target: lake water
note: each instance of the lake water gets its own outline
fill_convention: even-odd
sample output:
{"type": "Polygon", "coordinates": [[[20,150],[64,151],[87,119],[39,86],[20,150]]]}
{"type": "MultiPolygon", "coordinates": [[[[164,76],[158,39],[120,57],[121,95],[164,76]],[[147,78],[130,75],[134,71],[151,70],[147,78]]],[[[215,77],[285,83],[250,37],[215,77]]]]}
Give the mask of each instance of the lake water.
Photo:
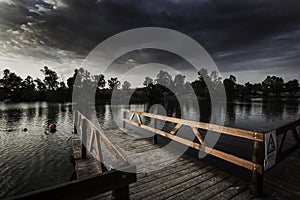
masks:
{"type": "MultiPolygon", "coordinates": [[[[58,184],[69,181],[73,173],[73,167],[71,161],[72,153],[70,136],[71,136],[73,124],[72,108],[72,104],[46,103],[28,103],[8,104],[0,103],[0,198],[3,198],[41,188],[58,184]],[[45,135],[45,131],[49,125],[53,121],[57,123],[57,133],[45,135]],[[7,132],[7,128],[12,128],[13,132],[7,132]],[[29,130],[26,132],[22,131],[25,127],[29,130]]],[[[295,101],[287,103],[272,102],[266,103],[261,102],[243,103],[230,103],[227,107],[225,125],[233,127],[266,132],[280,126],[297,119],[300,112],[299,101],[295,101]]],[[[93,118],[94,122],[98,122],[103,129],[115,128],[117,123],[113,120],[111,106],[108,104],[101,104],[96,107],[97,120],[93,118]]],[[[186,119],[193,119],[196,111],[193,107],[187,104],[182,109],[181,118],[186,119]]],[[[148,103],[131,105],[131,109],[145,111],[149,107],[148,103]]],[[[114,116],[116,120],[120,120],[122,106],[118,106],[118,116],[114,116]]],[[[170,113],[175,116],[177,113],[170,113]]]]}

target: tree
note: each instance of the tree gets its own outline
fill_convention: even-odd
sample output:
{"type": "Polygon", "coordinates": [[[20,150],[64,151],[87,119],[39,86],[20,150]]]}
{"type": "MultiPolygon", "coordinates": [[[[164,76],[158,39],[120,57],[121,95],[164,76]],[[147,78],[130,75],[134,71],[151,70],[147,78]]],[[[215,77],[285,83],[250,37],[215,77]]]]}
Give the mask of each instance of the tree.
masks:
{"type": "Polygon", "coordinates": [[[60,90],[64,90],[67,89],[67,88],[64,82],[63,81],[59,83],[59,88],[60,90]]]}
{"type": "Polygon", "coordinates": [[[167,88],[171,88],[173,87],[173,83],[172,76],[166,71],[160,70],[160,71],[157,76],[157,79],[155,79],[156,84],[158,84],[167,88]]]}
{"type": "Polygon", "coordinates": [[[97,86],[100,90],[101,87],[103,89],[104,88],[106,84],[105,77],[104,75],[100,74],[101,75],[96,75],[94,76],[95,78],[96,83],[97,81],[97,86]]]}
{"type": "Polygon", "coordinates": [[[232,75],[230,75],[230,77],[225,79],[223,82],[226,92],[227,96],[227,98],[232,99],[235,97],[235,90],[237,85],[236,84],[236,77],[232,75]]]}
{"type": "Polygon", "coordinates": [[[111,78],[108,80],[108,84],[111,91],[112,90],[116,88],[117,90],[120,86],[120,82],[117,78],[116,76],[115,78],[111,78]]]}
{"type": "Polygon", "coordinates": [[[180,74],[177,74],[174,79],[174,86],[176,91],[183,91],[185,87],[185,76],[180,74]]]}
{"type": "Polygon", "coordinates": [[[122,90],[129,90],[131,86],[131,85],[128,81],[124,81],[122,86],[122,90]]]}
{"type": "Polygon", "coordinates": [[[37,78],[33,81],[36,83],[36,87],[38,91],[45,91],[47,89],[46,86],[42,80],[38,78],[37,78]]]}
{"type": "Polygon", "coordinates": [[[68,88],[73,89],[75,82],[76,77],[78,73],[78,69],[75,69],[74,72],[73,76],[67,79],[67,84],[68,88]]]}
{"type": "Polygon", "coordinates": [[[293,96],[298,92],[299,88],[299,84],[298,80],[295,79],[293,80],[288,81],[285,85],[285,89],[288,93],[289,91],[290,96],[293,96]]]}
{"type": "Polygon", "coordinates": [[[263,88],[264,94],[276,94],[277,96],[281,96],[280,95],[283,90],[284,82],[282,78],[280,77],[272,76],[267,76],[267,78],[262,82],[262,86],[263,88]]]}
{"type": "Polygon", "coordinates": [[[143,84],[145,87],[149,87],[153,86],[153,79],[149,77],[145,77],[145,79],[143,83],[143,84]]]}
{"type": "Polygon", "coordinates": [[[7,69],[5,69],[3,73],[3,77],[0,82],[1,86],[6,89],[12,92],[16,92],[20,90],[22,85],[22,81],[23,81],[21,77],[17,76],[15,73],[11,72],[7,69]]]}
{"type": "Polygon", "coordinates": [[[44,74],[45,77],[44,80],[43,80],[48,90],[56,90],[58,88],[58,84],[59,84],[57,80],[58,80],[58,77],[56,72],[50,69],[46,66],[43,67],[45,68],[40,71],[44,74]]]}

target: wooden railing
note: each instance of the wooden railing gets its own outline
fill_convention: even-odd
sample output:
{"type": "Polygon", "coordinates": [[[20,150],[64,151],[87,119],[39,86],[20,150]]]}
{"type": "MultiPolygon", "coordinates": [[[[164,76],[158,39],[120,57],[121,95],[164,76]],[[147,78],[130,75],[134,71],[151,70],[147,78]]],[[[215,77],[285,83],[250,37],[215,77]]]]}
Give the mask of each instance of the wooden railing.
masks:
{"type": "Polygon", "coordinates": [[[100,172],[99,175],[94,176],[80,180],[70,182],[60,185],[39,190],[15,197],[14,199],[34,199],[38,200],[43,199],[70,199],[74,200],[79,199],[87,199],[108,191],[112,191],[113,199],[130,199],[129,192],[129,184],[136,182],[137,177],[136,174],[136,168],[128,158],[116,147],[112,143],[105,135],[101,129],[96,127],[95,125],[79,112],[75,111],[74,133],[80,135],[82,143],[81,146],[81,158],[84,159],[87,157],[87,151],[89,151],[97,160],[100,172]],[[108,170],[104,162],[101,143],[105,144],[105,146],[109,151],[113,157],[119,161],[117,166],[110,165],[108,170]]]}
{"type": "MultiPolygon", "coordinates": [[[[197,150],[201,150],[209,154],[234,164],[252,171],[252,193],[258,197],[263,195],[263,175],[265,172],[265,168],[264,170],[266,156],[265,151],[267,143],[266,138],[267,134],[246,130],[221,126],[217,125],[200,122],[192,121],[170,117],[155,114],[125,109],[123,111],[123,128],[126,123],[145,129],[154,133],[153,143],[157,144],[157,134],[188,146],[197,150]],[[243,138],[252,141],[252,157],[251,161],[211,148],[206,146],[205,141],[199,131],[199,129],[211,131],[240,138],[243,138]],[[198,141],[198,142],[191,141],[176,135],[176,133],[183,125],[190,127],[198,141]],[[171,122],[176,124],[173,129],[169,132],[157,129],[157,120],[171,122]],[[153,127],[148,126],[143,123],[141,116],[142,116],[154,119],[153,127]],[[126,117],[126,113],[130,114],[129,120],[126,117]],[[136,116],[137,122],[133,121],[136,116]]],[[[277,136],[283,135],[278,140],[276,148],[276,153],[277,157],[274,166],[281,161],[281,160],[300,147],[300,133],[296,130],[300,125],[300,116],[299,119],[289,124],[274,130],[277,136]],[[282,148],[287,135],[289,131],[291,131],[296,142],[296,144],[283,153],[282,148]]]]}
{"type": "Polygon", "coordinates": [[[300,147],[300,121],[300,117],[299,115],[299,119],[289,124],[276,129],[275,131],[277,136],[277,144],[276,163],[282,162],[281,161],[289,155],[300,147]],[[287,138],[285,137],[289,134],[287,133],[292,133],[292,135],[296,143],[292,146],[287,149],[287,150],[283,152],[283,146],[287,138]],[[297,127],[299,130],[299,131],[297,131],[297,127]]]}
{"type": "Polygon", "coordinates": [[[123,118],[124,122],[144,129],[155,133],[154,139],[154,143],[158,142],[157,141],[157,135],[165,137],[195,149],[204,151],[206,153],[214,156],[252,171],[252,177],[254,185],[253,189],[253,193],[259,196],[260,193],[262,193],[263,165],[263,147],[264,137],[263,133],[256,132],[245,130],[227,127],[205,123],[193,121],[186,120],[170,117],[155,114],[136,111],[125,109],[122,111],[125,113],[130,113],[130,119],[123,118]],[[204,140],[198,129],[208,130],[246,139],[253,141],[253,155],[251,161],[238,157],[234,155],[217,150],[207,146],[206,145],[204,140]],[[190,127],[196,138],[197,138],[198,142],[191,141],[187,139],[177,136],[176,133],[183,125],[190,127]],[[166,121],[176,123],[175,127],[170,132],[166,132],[162,130],[157,129],[157,120],[166,121]],[[141,116],[148,117],[154,119],[154,128],[143,124],[141,116]],[[133,121],[136,115],[137,122],[133,121]]]}

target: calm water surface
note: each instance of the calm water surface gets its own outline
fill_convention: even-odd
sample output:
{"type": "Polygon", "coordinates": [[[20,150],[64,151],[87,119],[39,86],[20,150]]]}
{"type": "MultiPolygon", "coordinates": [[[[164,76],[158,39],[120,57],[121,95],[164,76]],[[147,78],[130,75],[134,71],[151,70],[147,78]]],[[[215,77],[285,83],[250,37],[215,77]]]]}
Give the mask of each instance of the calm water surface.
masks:
{"type": "MultiPolygon", "coordinates": [[[[45,187],[62,183],[70,180],[73,172],[73,167],[71,161],[72,153],[70,136],[72,131],[72,124],[73,120],[71,104],[45,103],[30,103],[8,104],[0,103],[0,198],[8,197],[14,195],[45,187]],[[45,130],[52,121],[57,122],[57,133],[46,135],[45,130]],[[11,132],[6,132],[7,128],[15,129],[11,132]],[[26,132],[21,131],[25,128],[29,130],[26,132]]],[[[265,132],[297,119],[300,112],[299,101],[295,101],[287,103],[264,103],[260,102],[244,103],[233,103],[228,105],[226,113],[226,120],[225,124],[228,126],[265,132]]],[[[107,104],[97,105],[97,117],[94,122],[98,121],[101,127],[105,129],[116,127],[116,123],[112,118],[111,106],[107,104]]],[[[196,120],[194,116],[196,111],[193,107],[186,104],[182,110],[181,117],[185,119],[196,120]]],[[[131,109],[145,111],[150,106],[147,104],[141,104],[137,105],[132,105],[131,109]]],[[[120,110],[119,115],[114,117],[117,121],[121,118],[121,108],[124,106],[118,106],[116,110],[120,110]]],[[[173,113],[174,117],[177,114],[173,113]]]]}

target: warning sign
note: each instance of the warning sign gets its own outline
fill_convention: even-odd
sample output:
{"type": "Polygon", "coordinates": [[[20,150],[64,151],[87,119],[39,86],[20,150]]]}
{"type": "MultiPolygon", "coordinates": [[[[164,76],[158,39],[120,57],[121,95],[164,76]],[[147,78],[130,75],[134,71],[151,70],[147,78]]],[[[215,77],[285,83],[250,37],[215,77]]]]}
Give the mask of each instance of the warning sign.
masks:
{"type": "Polygon", "coordinates": [[[276,164],[276,158],[277,148],[276,135],[276,131],[275,131],[265,134],[265,157],[264,168],[265,172],[267,170],[276,164]]]}

